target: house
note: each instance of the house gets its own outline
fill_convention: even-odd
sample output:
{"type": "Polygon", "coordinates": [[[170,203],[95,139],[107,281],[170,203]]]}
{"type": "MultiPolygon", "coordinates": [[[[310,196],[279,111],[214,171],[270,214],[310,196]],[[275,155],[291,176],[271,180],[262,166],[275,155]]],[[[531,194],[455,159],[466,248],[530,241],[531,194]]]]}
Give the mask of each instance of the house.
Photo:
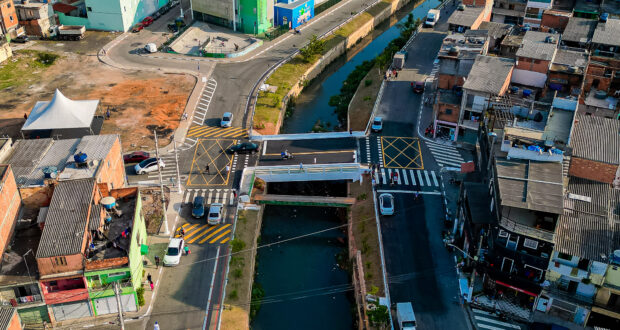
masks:
{"type": "Polygon", "coordinates": [[[21,199],[12,169],[9,165],[0,165],[0,260],[5,250],[13,233],[13,232],[18,213],[20,209],[21,199]]]}
{"type": "Polygon", "coordinates": [[[478,7],[466,6],[461,10],[457,10],[452,13],[448,19],[449,27],[451,31],[461,32],[465,32],[466,30],[473,29],[473,30],[477,29],[484,20],[483,17],[485,7],[478,7]]]}
{"type": "Polygon", "coordinates": [[[573,12],[573,17],[578,17],[597,20],[599,18],[601,1],[599,0],[576,0],[574,5],[573,12]]]}
{"type": "MultiPolygon", "coordinates": [[[[598,290],[586,325],[594,327],[610,328],[616,328],[620,322],[620,252],[614,249],[612,253],[608,258],[608,266],[602,286],[598,290]]],[[[613,242],[618,243],[618,229],[614,227],[614,232],[613,242]]],[[[617,194],[617,189],[615,202],[618,203],[617,194]]],[[[611,248],[618,249],[617,244],[611,248]]],[[[617,213],[614,214],[614,215],[617,222],[617,213]]]]}
{"type": "Polygon", "coordinates": [[[571,47],[585,49],[589,49],[596,27],[598,22],[594,20],[577,17],[571,17],[568,22],[561,38],[562,40],[561,45],[571,47]]]}
{"type": "Polygon", "coordinates": [[[475,141],[479,125],[484,116],[485,111],[492,109],[494,105],[501,103],[501,99],[507,92],[513,71],[514,61],[506,58],[478,55],[463,86],[463,96],[462,96],[458,122],[458,126],[454,135],[454,141],[460,136],[467,141],[475,141]]]}
{"type": "Polygon", "coordinates": [[[25,28],[25,34],[44,37],[50,37],[50,27],[57,25],[57,14],[56,16],[50,4],[46,2],[27,2],[20,4],[15,4],[19,24],[25,28]]]}
{"type": "Polygon", "coordinates": [[[488,31],[488,46],[489,52],[499,53],[501,43],[507,35],[509,35],[513,29],[513,25],[509,24],[500,23],[494,22],[482,22],[480,26],[479,25],[479,30],[484,30],[488,31]]]}
{"type": "Polygon", "coordinates": [[[582,50],[578,50],[558,49],[549,69],[547,83],[548,88],[564,95],[580,96],[581,94],[583,82],[589,59],[588,51],[582,50]]]}
{"type": "MultiPolygon", "coordinates": [[[[273,26],[273,22],[280,22],[281,18],[274,18],[275,13],[274,6],[275,1],[259,0],[239,0],[237,8],[233,2],[223,0],[191,0],[191,7],[194,19],[218,25],[223,26],[249,34],[254,34],[263,33],[273,26]]],[[[295,2],[291,1],[284,1],[284,3],[290,2],[292,7],[297,8],[297,4],[304,4],[299,1],[295,2]]]]}
{"type": "Polygon", "coordinates": [[[552,9],[553,0],[528,0],[525,11],[525,16],[523,20],[523,24],[534,28],[538,28],[541,26],[543,13],[546,10],[552,9]]]}
{"type": "Polygon", "coordinates": [[[523,0],[498,0],[494,1],[492,13],[492,21],[494,22],[510,24],[515,25],[522,25],[525,14],[527,1],[523,0]]]}
{"type": "Polygon", "coordinates": [[[576,118],[570,144],[572,148],[572,155],[570,160],[569,175],[576,177],[609,184],[620,187],[620,133],[620,121],[601,117],[578,114],[576,118]]]}
{"type": "Polygon", "coordinates": [[[296,28],[310,20],[314,17],[315,0],[296,0],[292,1],[288,0],[279,0],[274,6],[275,13],[274,14],[275,18],[274,25],[279,26],[285,26],[291,28],[296,28]]]}
{"type": "Polygon", "coordinates": [[[511,80],[512,84],[517,84],[538,88],[542,88],[546,85],[548,71],[557,49],[558,36],[553,34],[534,31],[527,31],[524,36],[522,43],[516,54],[517,62],[511,80]]]}
{"type": "Polygon", "coordinates": [[[0,329],[7,330],[19,330],[23,329],[22,325],[18,316],[15,309],[7,307],[2,307],[0,310],[0,329]]]}
{"type": "Polygon", "coordinates": [[[12,152],[5,162],[11,165],[24,205],[35,208],[46,206],[50,203],[55,183],[88,178],[95,178],[101,191],[107,191],[111,189],[123,187],[125,183],[125,169],[122,157],[120,140],[118,135],[99,135],[97,136],[87,136],[78,139],[56,140],[48,139],[18,140],[12,147],[12,152]],[[75,158],[76,154],[86,154],[86,160],[82,156],[75,158]]]}
{"type": "Polygon", "coordinates": [[[0,63],[2,63],[13,56],[12,47],[11,49],[9,42],[7,42],[6,38],[1,32],[0,35],[0,63]]]}
{"type": "Polygon", "coordinates": [[[140,1],[124,0],[110,0],[106,1],[90,0],[81,0],[75,1],[61,0],[56,2],[52,5],[55,13],[58,17],[60,24],[67,25],[84,25],[88,30],[121,31],[126,32],[146,17],[152,14],[170,2],[169,0],[144,0],[140,1]]]}
{"type": "Polygon", "coordinates": [[[548,9],[543,11],[540,26],[540,30],[543,32],[549,32],[553,31],[562,33],[565,29],[569,21],[572,16],[572,10],[568,11],[555,9],[548,9]]]}
{"type": "Polygon", "coordinates": [[[17,37],[17,33],[15,31],[18,27],[19,24],[13,0],[0,0],[0,31],[2,35],[7,35],[11,38],[17,37]]]}

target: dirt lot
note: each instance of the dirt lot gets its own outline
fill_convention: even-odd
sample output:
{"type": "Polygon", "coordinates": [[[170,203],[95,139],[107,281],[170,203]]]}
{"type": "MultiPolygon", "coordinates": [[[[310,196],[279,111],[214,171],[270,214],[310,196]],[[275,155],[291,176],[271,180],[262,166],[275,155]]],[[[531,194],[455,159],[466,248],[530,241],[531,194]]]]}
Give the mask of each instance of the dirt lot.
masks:
{"type": "Polygon", "coordinates": [[[24,114],[29,114],[36,101],[49,101],[57,88],[67,97],[75,100],[94,99],[101,100],[98,115],[104,115],[107,108],[111,108],[111,119],[104,122],[101,134],[121,134],[124,151],[153,148],[154,144],[152,131],[156,129],[163,145],[167,144],[168,139],[177,127],[192,89],[195,84],[195,77],[183,75],[170,75],[153,72],[126,72],[114,69],[99,62],[95,54],[97,49],[109,40],[98,34],[95,40],[80,46],[80,42],[73,44],[69,42],[56,46],[61,43],[42,42],[30,47],[29,50],[16,52],[14,58],[0,65],[1,86],[0,95],[0,135],[8,135],[15,138],[19,137],[19,130],[24,121],[24,114]],[[64,51],[54,52],[60,56],[51,66],[38,63],[38,49],[53,49],[55,46],[64,51]],[[78,52],[70,53],[63,50],[78,52]]]}

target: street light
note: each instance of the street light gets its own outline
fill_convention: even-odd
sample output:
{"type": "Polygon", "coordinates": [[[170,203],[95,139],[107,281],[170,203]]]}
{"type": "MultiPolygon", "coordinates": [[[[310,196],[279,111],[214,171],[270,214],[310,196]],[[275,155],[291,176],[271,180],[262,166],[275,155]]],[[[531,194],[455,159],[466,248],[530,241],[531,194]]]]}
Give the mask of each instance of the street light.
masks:
{"type": "Polygon", "coordinates": [[[458,247],[450,243],[446,243],[446,245],[452,247],[456,249],[465,255],[465,257],[466,257],[474,261],[477,261],[478,259],[478,257],[477,256],[473,257],[472,258],[469,254],[458,247]]]}
{"type": "Polygon", "coordinates": [[[23,257],[25,265],[26,265],[28,275],[31,280],[32,280],[31,275],[29,271],[29,268],[27,262],[26,257],[29,253],[33,253],[32,249],[30,249],[25,253],[24,253],[22,257],[23,257]]]}

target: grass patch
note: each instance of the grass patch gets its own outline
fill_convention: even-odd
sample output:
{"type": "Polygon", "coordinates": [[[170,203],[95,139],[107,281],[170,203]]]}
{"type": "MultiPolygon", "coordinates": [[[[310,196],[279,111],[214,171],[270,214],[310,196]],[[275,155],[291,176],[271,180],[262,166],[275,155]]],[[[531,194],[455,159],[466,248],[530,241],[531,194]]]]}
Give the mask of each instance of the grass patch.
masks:
{"type": "Polygon", "coordinates": [[[387,0],[384,0],[376,4],[367,10],[367,12],[373,16],[376,16],[384,10],[389,7],[391,7],[391,1],[387,0]]]}
{"type": "Polygon", "coordinates": [[[10,87],[18,87],[28,85],[37,82],[41,75],[42,71],[53,65],[60,56],[54,53],[48,52],[29,50],[14,51],[13,58],[8,59],[0,69],[0,89],[4,89],[10,87]]]}
{"type": "Polygon", "coordinates": [[[346,38],[365,24],[374,19],[373,15],[368,12],[364,12],[356,17],[339,29],[333,34],[346,38]]]}

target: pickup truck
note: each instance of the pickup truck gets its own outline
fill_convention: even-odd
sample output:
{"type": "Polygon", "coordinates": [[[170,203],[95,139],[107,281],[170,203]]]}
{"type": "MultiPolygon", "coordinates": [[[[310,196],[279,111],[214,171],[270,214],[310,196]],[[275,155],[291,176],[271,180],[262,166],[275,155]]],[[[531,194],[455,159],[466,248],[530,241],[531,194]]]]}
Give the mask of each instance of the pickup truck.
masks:
{"type": "Polygon", "coordinates": [[[77,25],[62,25],[50,27],[51,36],[59,40],[79,40],[83,39],[85,32],[85,26],[77,25]]]}
{"type": "Polygon", "coordinates": [[[397,318],[399,329],[404,330],[416,330],[416,321],[411,302],[405,302],[403,303],[397,303],[396,308],[397,318]]]}
{"type": "Polygon", "coordinates": [[[424,25],[428,26],[433,27],[439,19],[440,15],[440,10],[436,9],[432,9],[428,12],[426,20],[424,23],[424,25]]]}

